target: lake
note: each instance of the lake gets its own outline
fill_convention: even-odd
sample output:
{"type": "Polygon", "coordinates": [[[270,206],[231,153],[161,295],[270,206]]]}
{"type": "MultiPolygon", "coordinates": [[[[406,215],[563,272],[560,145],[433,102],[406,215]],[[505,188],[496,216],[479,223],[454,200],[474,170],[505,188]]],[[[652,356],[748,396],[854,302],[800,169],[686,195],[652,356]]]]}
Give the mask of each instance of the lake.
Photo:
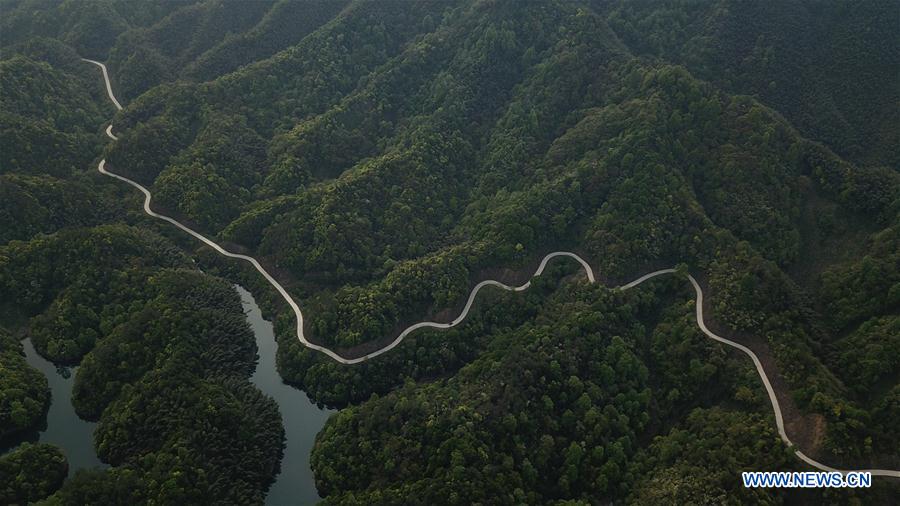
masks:
{"type": "MultiPolygon", "coordinates": [[[[259,307],[250,293],[242,287],[235,285],[240,295],[245,314],[254,333],[258,349],[259,361],[250,381],[278,403],[286,433],[286,445],[280,473],[267,496],[266,504],[278,506],[315,504],[319,499],[309,461],[310,452],[316,436],[333,411],[320,409],[303,392],[284,383],[277,372],[275,359],[277,348],[272,323],[264,319],[259,307]]],[[[98,459],[93,447],[93,433],[97,423],[85,421],[78,417],[71,402],[72,388],[77,368],[58,368],[37,353],[29,338],[22,341],[28,363],[42,372],[48,379],[51,392],[51,399],[46,428],[23,439],[48,443],[61,447],[68,460],[70,477],[78,468],[108,467],[98,459]]]]}

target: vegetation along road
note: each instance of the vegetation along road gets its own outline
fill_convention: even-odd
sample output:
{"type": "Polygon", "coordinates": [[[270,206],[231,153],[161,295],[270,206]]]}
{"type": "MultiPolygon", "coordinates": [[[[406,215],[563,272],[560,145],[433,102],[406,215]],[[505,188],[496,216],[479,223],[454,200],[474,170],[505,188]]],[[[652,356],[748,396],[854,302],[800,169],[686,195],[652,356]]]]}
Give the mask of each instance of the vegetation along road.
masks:
{"type": "MultiPolygon", "coordinates": [[[[152,196],[149,190],[135,181],[106,170],[105,159],[99,162],[98,169],[101,173],[132,185],[144,194],[144,211],[149,215],[166,221],[186,232],[225,256],[246,261],[253,265],[281,295],[296,315],[296,333],[299,340],[304,346],[323,353],[340,363],[350,365],[362,362],[387,352],[399,345],[407,335],[420,328],[427,327],[442,329],[451,328],[461,323],[467,316],[479,291],[486,286],[493,286],[512,291],[523,291],[530,287],[530,281],[520,286],[510,286],[494,280],[486,280],[479,283],[473,288],[461,313],[451,323],[440,323],[428,321],[416,323],[403,330],[393,341],[378,350],[357,358],[345,358],[332,350],[309,341],[304,335],[302,310],[283,287],[268,273],[257,260],[249,256],[230,252],[206,237],[174,219],[154,212],[150,206],[152,196]]],[[[715,334],[706,327],[703,312],[703,291],[694,277],[688,274],[688,279],[696,292],[696,320],[701,331],[710,338],[738,349],[750,357],[765,387],[774,412],[777,428],[781,439],[789,446],[794,446],[785,431],[783,415],[773,388],[765,370],[756,354],[745,346],[715,334]]],[[[574,253],[562,251],[550,253],[544,257],[533,276],[539,276],[544,270],[549,260],[561,256],[571,257],[580,263],[584,269],[589,282],[594,283],[596,279],[593,270],[585,260],[574,253]]],[[[661,275],[676,273],[675,269],[662,269],[645,275],[618,288],[623,291],[635,287],[648,280],[661,275]]],[[[106,67],[102,62],[84,59],[101,69],[109,98],[118,110],[123,108],[114,96],[106,67]]],[[[797,450],[795,455],[808,464],[823,471],[841,471],[816,461],[797,450]]],[[[900,478],[900,470],[867,469],[874,475],[900,478]]],[[[112,140],[117,140],[110,124],[105,131],[112,140]]]]}

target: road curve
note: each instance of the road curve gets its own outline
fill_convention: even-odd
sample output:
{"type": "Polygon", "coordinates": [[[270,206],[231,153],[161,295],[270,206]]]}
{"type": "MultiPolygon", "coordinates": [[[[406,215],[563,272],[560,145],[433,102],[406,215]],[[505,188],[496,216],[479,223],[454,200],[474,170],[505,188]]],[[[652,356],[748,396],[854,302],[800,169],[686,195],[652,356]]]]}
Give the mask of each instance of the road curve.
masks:
{"type": "MultiPolygon", "coordinates": [[[[101,62],[89,59],[82,58],[82,60],[99,66],[102,72],[108,96],[114,105],[118,110],[122,110],[123,108],[114,95],[111,85],[106,66],[101,62]]],[[[111,124],[107,131],[108,135],[112,136],[109,130],[111,128],[111,124]]]]}
{"type": "MultiPolygon", "coordinates": [[[[695,314],[697,323],[701,331],[708,337],[714,340],[738,349],[750,357],[761,379],[766,390],[774,412],[778,433],[784,443],[790,447],[794,447],[785,430],[782,412],[776,395],[769,379],[757,355],[746,346],[717,335],[706,326],[703,311],[704,294],[699,284],[693,276],[688,273],[687,277],[695,292],[695,314]]],[[[675,269],[661,269],[647,274],[618,288],[623,291],[635,287],[648,280],[661,275],[676,273],[675,269]]],[[[839,470],[821,463],[804,454],[799,450],[795,449],[795,455],[808,464],[823,471],[835,471],[846,473],[846,470],[839,470]]],[[[863,469],[862,472],[870,472],[874,475],[881,476],[888,476],[900,478],[900,471],[896,470],[872,469],[863,469]]]]}
{"type": "MultiPolygon", "coordinates": [[[[339,363],[350,365],[360,363],[390,351],[401,343],[406,336],[420,328],[447,329],[460,324],[467,316],[479,291],[486,286],[493,286],[509,291],[519,292],[530,288],[530,281],[518,286],[510,286],[495,280],[486,280],[479,283],[472,289],[461,313],[450,323],[424,321],[409,326],[387,345],[367,355],[348,359],[325,347],[312,343],[305,337],[303,329],[303,315],[299,306],[282,286],[252,257],[231,252],[206,237],[174,219],[154,212],[150,206],[152,196],[149,189],[130,179],[105,170],[105,158],[98,163],[98,172],[129,184],[144,194],[144,210],[146,214],[165,221],[184,231],[225,256],[249,262],[278,292],[295,313],[297,325],[296,332],[298,339],[304,346],[323,353],[339,363]]],[[[701,331],[709,338],[740,350],[751,358],[764,385],[773,409],[779,436],[788,447],[794,447],[785,430],[782,412],[770,381],[759,359],[754,352],[745,346],[715,334],[706,327],[703,312],[703,291],[694,277],[688,273],[687,277],[695,291],[696,320],[701,331]]],[[[589,283],[595,283],[596,279],[592,268],[584,259],[572,252],[558,251],[547,254],[542,260],[532,277],[540,276],[551,259],[558,257],[570,257],[580,263],[586,273],[589,283]]],[[[676,269],[662,269],[646,274],[616,289],[624,291],[633,288],[657,276],[676,273],[676,269]]],[[[96,65],[101,69],[109,97],[118,110],[123,109],[113,94],[106,66],[102,63],[94,60],[82,59],[96,65]]],[[[795,449],[795,455],[808,464],[823,471],[851,472],[847,470],[839,470],[818,462],[795,449]]],[[[869,472],[873,475],[900,478],[900,470],[865,469],[860,471],[869,472]]],[[[113,140],[117,140],[110,123],[104,132],[113,140]]]]}

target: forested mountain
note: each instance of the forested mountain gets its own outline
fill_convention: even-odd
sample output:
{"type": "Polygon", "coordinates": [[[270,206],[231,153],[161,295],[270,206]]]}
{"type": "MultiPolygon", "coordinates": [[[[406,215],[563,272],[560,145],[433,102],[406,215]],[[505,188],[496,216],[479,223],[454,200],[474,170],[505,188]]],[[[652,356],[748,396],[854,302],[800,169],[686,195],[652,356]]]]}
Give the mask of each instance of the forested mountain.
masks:
{"type": "Polygon", "coordinates": [[[4,372],[3,383],[0,387],[0,401],[2,408],[0,415],[2,422],[0,436],[4,440],[17,433],[28,429],[38,424],[41,417],[45,415],[50,399],[50,394],[46,378],[42,377],[40,373],[27,365],[18,342],[4,330],[0,329],[0,358],[4,372]]]}
{"type": "MultiPolygon", "coordinates": [[[[172,244],[158,236],[134,228],[106,225],[88,229],[70,229],[26,242],[14,241],[0,249],[0,290],[17,295],[16,309],[32,317],[28,332],[38,352],[57,363],[80,363],[73,396],[76,411],[83,417],[100,421],[95,438],[100,458],[117,466],[110,471],[77,474],[58,499],[63,503],[131,503],[185,501],[192,504],[199,497],[235,503],[257,502],[275,474],[282,446],[283,431],[275,404],[246,382],[254,365],[255,347],[235,293],[227,282],[180,268],[190,263],[172,244]],[[180,481],[167,483],[168,478],[181,475],[180,481]],[[230,483],[226,488],[216,485],[221,479],[230,483]]],[[[11,398],[13,422],[27,424],[27,409],[40,411],[25,400],[11,398]]]]}
{"type": "Polygon", "coordinates": [[[841,155],[866,164],[887,164],[896,168],[900,161],[900,110],[889,105],[900,101],[900,89],[895,85],[900,69],[900,54],[896,32],[897,3],[889,0],[875,0],[864,2],[735,2],[731,1],[677,2],[662,6],[660,2],[611,2],[600,0],[594,4],[607,19],[611,27],[636,55],[650,55],[683,65],[698,77],[734,93],[752,94],[781,113],[808,137],[824,142],[841,155]]]}
{"type": "MultiPolygon", "coordinates": [[[[765,392],[748,358],[709,340],[697,329],[687,270],[704,285],[710,327],[754,349],[771,372],[792,440],[807,454],[835,466],[900,468],[900,34],[897,2],[649,2],[549,0],[157,2],[4,0],[1,5],[0,288],[11,334],[26,328],[40,354],[58,363],[80,364],[73,400],[80,416],[100,421],[94,444],[111,470],[76,475],[49,502],[260,502],[277,468],[281,434],[276,406],[248,384],[254,350],[235,295],[216,274],[249,286],[277,320],[279,372],[319,403],[346,408],[328,422],[311,456],[320,494],[333,504],[688,503],[889,500],[897,480],[877,480],[873,490],[804,493],[742,488],[739,471],[805,468],[779,440],[765,392]],[[591,264],[603,283],[589,286],[567,260],[558,260],[521,295],[484,290],[465,324],[446,331],[419,330],[387,354],[353,367],[338,363],[298,342],[293,314],[258,274],[193,243],[170,226],[143,218],[136,193],[93,171],[102,156],[108,169],[148,186],[156,211],[175,217],[229,247],[257,256],[304,308],[306,336],[348,357],[362,356],[386,344],[411,322],[453,320],[476,282],[490,277],[521,284],[547,251],[574,250],[591,264]],[[679,265],[679,274],[622,293],[611,288],[656,268],[679,265]],[[123,110],[114,115],[96,68],[78,60],[82,57],[105,61],[123,110]],[[118,141],[109,144],[101,133],[111,119],[118,141]]],[[[44,394],[4,386],[4,405],[17,402],[23,428],[39,416],[44,394]]],[[[10,385],[30,375],[9,338],[10,385]]]]}

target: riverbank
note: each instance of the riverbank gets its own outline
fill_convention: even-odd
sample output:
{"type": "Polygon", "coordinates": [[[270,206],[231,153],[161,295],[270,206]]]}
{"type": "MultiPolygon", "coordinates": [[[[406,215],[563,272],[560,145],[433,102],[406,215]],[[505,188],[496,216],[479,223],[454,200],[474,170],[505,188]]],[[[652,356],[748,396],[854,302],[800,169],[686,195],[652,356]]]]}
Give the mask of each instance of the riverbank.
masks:
{"type": "Polygon", "coordinates": [[[51,393],[51,398],[45,425],[26,435],[7,449],[11,451],[24,441],[47,443],[59,447],[65,455],[68,463],[68,476],[70,477],[80,468],[109,467],[98,459],[93,444],[93,434],[97,423],[82,420],[76,413],[71,401],[74,381],[77,367],[58,367],[38,354],[29,337],[22,341],[27,363],[39,371],[47,377],[51,393]]]}
{"type": "Polygon", "coordinates": [[[266,498],[266,504],[273,505],[295,504],[300,505],[315,504],[320,498],[315,487],[314,476],[309,464],[309,456],[317,434],[333,411],[318,408],[305,393],[284,383],[276,370],[276,358],[277,346],[272,323],[264,319],[260,308],[251,294],[241,286],[236,285],[248,321],[255,336],[258,350],[258,363],[250,381],[265,394],[273,398],[278,404],[285,432],[285,448],[280,471],[266,498]]]}

